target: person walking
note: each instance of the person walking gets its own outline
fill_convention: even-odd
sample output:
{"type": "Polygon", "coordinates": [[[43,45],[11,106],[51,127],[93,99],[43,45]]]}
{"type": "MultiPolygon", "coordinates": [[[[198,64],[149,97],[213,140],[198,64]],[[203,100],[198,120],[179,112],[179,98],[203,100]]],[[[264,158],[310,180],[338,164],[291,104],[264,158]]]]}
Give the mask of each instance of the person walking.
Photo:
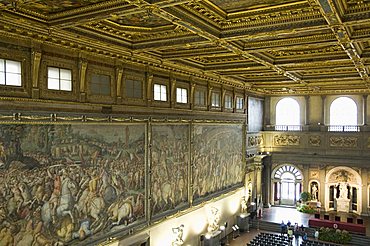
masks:
{"type": "Polygon", "coordinates": [[[282,223],[280,225],[281,231],[281,235],[284,235],[285,231],[285,226],[286,226],[283,220],[282,223]]]}
{"type": "Polygon", "coordinates": [[[315,230],[314,237],[316,241],[318,241],[319,235],[319,231],[317,230],[315,230]]]}

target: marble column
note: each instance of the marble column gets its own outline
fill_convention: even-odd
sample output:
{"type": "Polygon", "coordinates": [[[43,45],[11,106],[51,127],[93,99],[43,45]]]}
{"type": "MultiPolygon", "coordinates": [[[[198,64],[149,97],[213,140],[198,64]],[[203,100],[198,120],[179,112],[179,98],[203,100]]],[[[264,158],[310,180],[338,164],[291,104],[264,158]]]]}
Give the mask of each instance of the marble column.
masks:
{"type": "Polygon", "coordinates": [[[264,167],[262,171],[263,175],[263,179],[262,196],[263,201],[264,205],[265,208],[269,208],[271,206],[270,202],[271,198],[271,156],[266,156],[263,161],[263,165],[264,167]]]}
{"type": "Polygon", "coordinates": [[[261,198],[262,200],[262,178],[263,160],[265,156],[266,155],[259,155],[254,158],[254,161],[253,166],[254,164],[255,179],[256,199],[256,203],[257,207],[258,207],[260,200],[261,198]]]}

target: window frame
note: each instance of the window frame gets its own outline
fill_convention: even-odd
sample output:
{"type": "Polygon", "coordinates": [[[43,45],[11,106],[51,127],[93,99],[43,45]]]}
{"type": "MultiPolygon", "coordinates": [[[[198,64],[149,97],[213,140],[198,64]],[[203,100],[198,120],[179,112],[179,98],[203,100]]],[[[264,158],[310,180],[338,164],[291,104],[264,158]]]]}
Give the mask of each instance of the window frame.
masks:
{"type": "Polygon", "coordinates": [[[71,69],[60,67],[54,66],[50,66],[48,65],[46,70],[47,72],[46,77],[47,79],[46,84],[46,88],[51,91],[56,91],[69,92],[73,92],[73,70],[71,69]],[[69,71],[70,73],[70,80],[64,80],[63,78],[63,81],[69,81],[70,83],[70,90],[67,90],[61,89],[61,70],[69,71]],[[49,88],[49,79],[58,79],[58,88],[60,89],[55,89],[49,88]],[[49,77],[49,68],[53,68],[58,69],[58,78],[49,77]]]}
{"type": "MultiPolygon", "coordinates": [[[[125,97],[129,99],[143,99],[144,90],[143,89],[143,80],[141,79],[136,79],[131,77],[127,77],[125,80],[124,84],[125,88],[125,97]],[[129,91],[128,88],[127,83],[128,85],[128,81],[132,81],[133,82],[132,85],[133,85],[132,88],[131,93],[129,96],[128,91],[129,91]],[[137,91],[138,86],[134,86],[138,84],[139,84],[140,90],[140,97],[135,97],[135,91],[137,91]]],[[[154,92],[154,89],[153,90],[154,92]]]]}
{"type": "Polygon", "coordinates": [[[204,107],[207,105],[207,99],[206,101],[207,96],[207,92],[206,89],[195,89],[194,94],[194,104],[195,106],[204,107]],[[201,100],[199,99],[202,99],[203,103],[201,105],[200,102],[201,100]],[[199,95],[199,96],[197,95],[198,93],[199,95]],[[200,96],[201,95],[203,96],[200,96]]]}
{"type": "Polygon", "coordinates": [[[220,92],[212,92],[211,95],[211,106],[214,108],[220,108],[221,106],[221,97],[220,92]]]}
{"type": "Polygon", "coordinates": [[[328,103],[328,131],[333,132],[356,132],[360,131],[359,124],[359,118],[360,114],[357,100],[349,96],[342,95],[336,97],[328,103]],[[346,115],[346,119],[339,116],[346,115]],[[351,108],[348,107],[349,104],[351,104],[351,108]],[[349,111],[349,109],[353,109],[349,111]],[[353,118],[349,116],[355,117],[353,118]]]}
{"type": "Polygon", "coordinates": [[[90,83],[90,92],[92,95],[101,96],[112,96],[112,76],[107,74],[101,73],[96,73],[96,72],[91,74],[90,83]],[[105,76],[109,78],[109,94],[97,93],[92,90],[92,89],[93,84],[97,84],[101,85],[98,87],[101,88],[102,84],[99,79],[99,83],[93,83],[93,79],[94,75],[103,76],[105,76]]]}
{"type": "Polygon", "coordinates": [[[244,98],[240,96],[236,96],[236,106],[235,104],[236,110],[243,110],[244,108],[244,98]]]}
{"type": "Polygon", "coordinates": [[[4,84],[0,84],[0,86],[13,87],[19,88],[23,86],[23,72],[22,65],[23,65],[21,61],[10,59],[4,58],[0,58],[0,60],[2,60],[4,65],[3,68],[4,70],[0,72],[0,74],[3,73],[4,84]],[[7,61],[12,62],[18,63],[19,67],[19,73],[7,72],[7,64],[6,66],[7,61]],[[19,86],[18,84],[7,84],[7,75],[9,76],[10,74],[15,75],[17,75],[18,79],[18,81],[20,82],[19,86]]]}
{"type": "Polygon", "coordinates": [[[159,83],[154,83],[153,86],[153,99],[154,101],[163,102],[168,102],[168,96],[167,85],[159,83]],[[155,88],[159,86],[159,95],[160,95],[159,99],[156,99],[156,94],[157,94],[158,94],[158,92],[156,93],[155,89],[155,88]],[[162,96],[164,95],[165,96],[165,100],[163,100],[162,96]],[[165,89],[164,91],[163,93],[163,89],[165,89]]]}
{"type": "Polygon", "coordinates": [[[225,110],[226,109],[233,109],[233,99],[232,95],[228,94],[225,94],[224,103],[225,110]],[[229,99],[231,100],[226,100],[229,99]]]}
{"type": "Polygon", "coordinates": [[[188,93],[188,89],[181,87],[177,87],[176,90],[176,103],[183,104],[187,104],[189,101],[188,93]],[[179,91],[180,93],[180,98],[177,96],[179,96],[179,91]],[[184,102],[183,99],[185,99],[185,100],[184,102]],[[185,94],[182,93],[185,92],[185,94]],[[180,100],[178,99],[182,99],[180,100]],[[185,95],[185,98],[184,97],[185,95]]]}

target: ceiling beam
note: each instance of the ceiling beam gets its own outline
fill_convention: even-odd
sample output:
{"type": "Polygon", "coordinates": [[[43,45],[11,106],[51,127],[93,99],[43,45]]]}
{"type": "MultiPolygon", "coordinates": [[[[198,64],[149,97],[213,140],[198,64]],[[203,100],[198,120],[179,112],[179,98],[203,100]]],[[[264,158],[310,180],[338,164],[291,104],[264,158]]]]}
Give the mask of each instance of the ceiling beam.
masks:
{"type": "MultiPolygon", "coordinates": [[[[77,26],[88,23],[96,21],[100,21],[106,19],[110,17],[116,17],[116,18],[129,15],[143,13],[147,11],[146,9],[137,8],[135,5],[131,5],[124,1],[118,0],[113,0],[109,1],[106,1],[102,3],[97,3],[90,6],[83,7],[72,11],[65,11],[61,13],[54,14],[48,15],[48,23],[50,27],[62,29],[65,28],[77,26]]],[[[160,8],[164,8],[194,1],[195,0],[163,0],[152,5],[160,8]]]]}
{"type": "Polygon", "coordinates": [[[360,55],[357,51],[355,46],[355,42],[351,38],[350,34],[347,29],[341,18],[340,13],[335,4],[333,0],[309,0],[310,5],[313,7],[318,7],[322,15],[327,22],[329,27],[332,31],[336,37],[340,45],[346,53],[353,63],[356,69],[360,76],[363,80],[367,87],[370,88],[369,81],[369,75],[367,74],[366,67],[362,60],[360,55]]]}
{"type": "Polygon", "coordinates": [[[232,43],[225,40],[214,34],[210,33],[188,21],[186,21],[171,13],[153,4],[151,4],[143,0],[125,0],[129,3],[138,7],[142,9],[146,9],[150,11],[154,14],[174,24],[174,25],[183,27],[195,34],[209,40],[216,45],[223,47],[232,52],[242,57],[247,58],[253,61],[261,64],[292,80],[299,83],[304,83],[300,78],[292,74],[279,66],[268,60],[245,51],[232,43]]]}

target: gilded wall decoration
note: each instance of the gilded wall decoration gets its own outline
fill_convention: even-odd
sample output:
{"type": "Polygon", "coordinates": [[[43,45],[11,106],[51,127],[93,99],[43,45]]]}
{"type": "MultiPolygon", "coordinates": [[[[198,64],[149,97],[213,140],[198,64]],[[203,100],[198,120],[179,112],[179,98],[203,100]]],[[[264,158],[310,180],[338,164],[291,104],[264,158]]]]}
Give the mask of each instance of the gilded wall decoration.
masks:
{"type": "Polygon", "coordinates": [[[26,6],[32,10],[35,11],[39,11],[43,13],[43,14],[47,14],[59,12],[68,10],[70,9],[82,7],[96,3],[103,2],[105,2],[102,0],[36,0],[32,1],[23,1],[26,3],[20,3],[22,7],[26,6]]]}
{"type": "Polygon", "coordinates": [[[58,242],[62,244],[86,239],[93,235],[99,237],[111,230],[123,230],[128,225],[144,219],[145,189],[145,155],[144,151],[145,141],[145,125],[106,125],[102,124],[54,124],[16,125],[0,125],[0,151],[1,221],[0,230],[2,235],[14,241],[14,245],[53,245],[58,242]]]}
{"type": "Polygon", "coordinates": [[[255,147],[260,145],[263,144],[263,136],[250,136],[252,137],[248,137],[248,146],[251,147],[255,147]]]}
{"type": "Polygon", "coordinates": [[[309,144],[312,146],[319,147],[321,144],[321,137],[319,136],[310,136],[309,139],[309,144]]]}
{"type": "Polygon", "coordinates": [[[350,148],[354,148],[358,146],[358,138],[356,137],[335,137],[333,136],[329,138],[329,141],[330,147],[341,147],[350,148]]]}
{"type": "Polygon", "coordinates": [[[211,0],[212,2],[227,12],[233,12],[238,10],[242,10],[253,9],[259,7],[267,7],[274,6],[280,4],[290,2],[286,0],[256,0],[252,1],[248,0],[231,0],[227,1],[223,0],[211,0]]]}
{"type": "Polygon", "coordinates": [[[189,153],[189,125],[152,125],[152,164],[151,169],[152,173],[151,180],[151,208],[152,214],[154,214],[175,208],[178,205],[188,201],[188,175],[189,153]]]}
{"type": "MultiPolygon", "coordinates": [[[[137,27],[143,27],[152,28],[162,26],[171,25],[171,22],[164,20],[164,19],[152,14],[147,13],[145,14],[139,13],[141,14],[134,14],[128,15],[124,17],[118,17],[112,18],[112,21],[118,24],[122,25],[126,27],[134,27],[136,28],[132,30],[140,31],[138,32],[143,31],[137,27]]],[[[148,29],[142,29],[147,32],[148,32],[148,29]]]]}
{"type": "Polygon", "coordinates": [[[193,140],[194,143],[192,155],[193,171],[192,175],[193,191],[193,197],[195,198],[203,197],[215,192],[222,190],[233,185],[241,183],[243,178],[242,148],[242,126],[240,125],[223,126],[209,125],[194,125],[193,140]]]}
{"type": "Polygon", "coordinates": [[[310,178],[313,179],[318,179],[319,177],[319,171],[317,170],[314,170],[310,171],[310,178]]]}
{"type": "Polygon", "coordinates": [[[300,145],[300,136],[290,135],[275,135],[274,138],[274,145],[279,146],[296,146],[300,145]]]}
{"type": "Polygon", "coordinates": [[[331,174],[329,178],[329,182],[334,183],[342,182],[349,183],[358,183],[358,181],[354,174],[345,170],[339,170],[331,174]]]}

